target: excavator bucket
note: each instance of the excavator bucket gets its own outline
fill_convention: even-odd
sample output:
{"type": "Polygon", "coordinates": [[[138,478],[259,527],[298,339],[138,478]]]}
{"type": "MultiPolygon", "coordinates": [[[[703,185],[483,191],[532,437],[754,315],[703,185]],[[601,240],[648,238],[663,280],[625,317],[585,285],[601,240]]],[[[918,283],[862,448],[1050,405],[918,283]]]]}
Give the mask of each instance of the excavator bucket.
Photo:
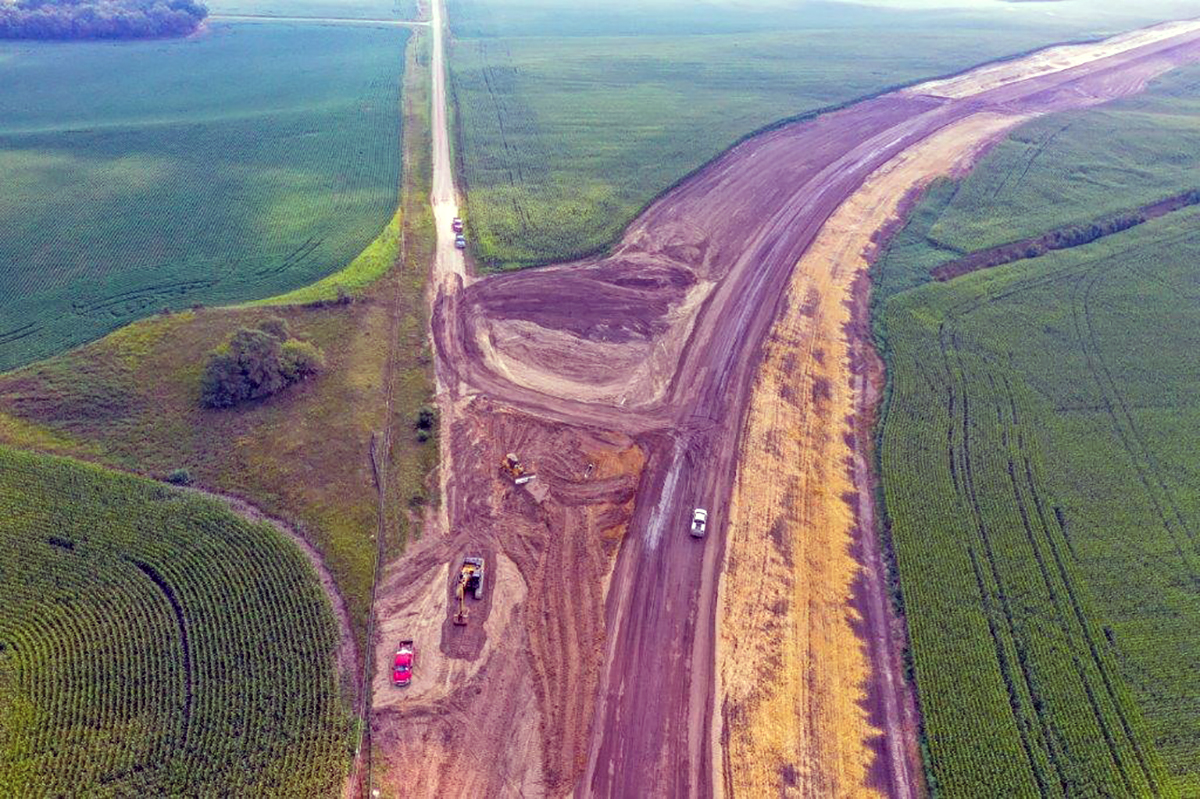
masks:
{"type": "Polygon", "coordinates": [[[465,626],[467,623],[467,612],[465,608],[460,607],[453,617],[453,624],[460,626],[465,626]]]}

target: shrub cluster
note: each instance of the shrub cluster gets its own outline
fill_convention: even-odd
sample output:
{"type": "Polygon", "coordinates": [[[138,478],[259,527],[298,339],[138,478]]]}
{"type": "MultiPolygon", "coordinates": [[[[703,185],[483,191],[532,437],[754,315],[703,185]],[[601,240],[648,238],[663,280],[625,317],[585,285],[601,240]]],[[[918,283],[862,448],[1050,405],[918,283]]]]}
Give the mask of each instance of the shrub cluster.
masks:
{"type": "Polygon", "coordinates": [[[424,443],[430,439],[437,422],[437,412],[432,406],[426,405],[419,409],[416,421],[414,425],[417,431],[417,438],[419,442],[424,443]]]}
{"type": "Polygon", "coordinates": [[[255,329],[242,328],[235,333],[230,342],[212,353],[206,366],[202,382],[202,403],[209,408],[229,408],[246,401],[265,398],[318,373],[324,366],[324,356],[320,349],[311,343],[292,338],[283,319],[271,318],[255,329]]]}
{"type": "Polygon", "coordinates": [[[195,31],[209,13],[205,6],[192,0],[17,0],[11,3],[0,2],[0,38],[29,39],[124,39],[187,35],[195,31]]]}
{"type": "Polygon", "coordinates": [[[1142,212],[1130,212],[1103,221],[1055,230],[1030,243],[1026,250],[1026,258],[1038,257],[1050,251],[1070,248],[1091,243],[1103,237],[1127,230],[1145,222],[1147,217],[1142,212]]]}

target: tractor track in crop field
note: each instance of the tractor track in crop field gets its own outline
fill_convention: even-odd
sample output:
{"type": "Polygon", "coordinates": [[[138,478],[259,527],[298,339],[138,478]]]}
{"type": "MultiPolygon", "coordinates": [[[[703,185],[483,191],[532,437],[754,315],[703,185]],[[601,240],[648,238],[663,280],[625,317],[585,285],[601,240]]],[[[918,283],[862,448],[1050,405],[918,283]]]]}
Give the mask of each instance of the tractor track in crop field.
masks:
{"type": "MultiPolygon", "coordinates": [[[[526,272],[474,277],[449,229],[457,210],[447,125],[442,1],[432,2],[434,174],[432,200],[439,235],[430,298],[438,390],[442,501],[423,538],[382,576],[376,607],[372,734],[385,790],[404,796],[483,795],[709,796],[726,792],[919,795],[915,708],[898,657],[902,625],[891,615],[874,511],[870,428],[882,373],[867,332],[867,270],[873,253],[915,195],[932,177],[964,170],[1011,128],[1040,114],[1095,105],[1140,91],[1153,76],[1200,58],[1200,22],[1160,26],[1095,44],[1059,48],[882,96],[748,139],[650,205],[606,256],[526,272]],[[483,600],[468,600],[468,625],[452,625],[455,579],[465,556],[483,557],[487,579],[483,600]],[[416,640],[416,671],[410,687],[390,686],[390,656],[399,638],[416,640]],[[500,465],[514,451],[537,478],[517,487],[500,465]],[[711,510],[706,541],[686,534],[693,507],[711,510]],[[761,640],[768,611],[781,643],[761,640]]],[[[983,580],[987,555],[972,552],[983,580]]]]}

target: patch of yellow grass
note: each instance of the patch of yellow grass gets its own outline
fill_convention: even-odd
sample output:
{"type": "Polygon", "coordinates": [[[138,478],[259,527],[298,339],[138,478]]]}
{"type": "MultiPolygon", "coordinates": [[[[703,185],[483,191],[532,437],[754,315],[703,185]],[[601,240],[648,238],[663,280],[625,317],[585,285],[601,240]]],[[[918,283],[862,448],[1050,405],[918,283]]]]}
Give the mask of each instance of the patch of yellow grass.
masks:
{"type": "Polygon", "coordinates": [[[856,491],[848,468],[853,452],[846,438],[855,407],[847,332],[853,284],[867,269],[871,235],[895,217],[906,193],[972,156],[983,144],[1023,120],[1017,117],[983,114],[966,119],[911,149],[880,169],[832,216],[796,270],[788,289],[788,309],[772,329],[751,401],[730,512],[730,524],[719,601],[716,711],[714,715],[715,785],[747,796],[780,795],[835,797],[879,795],[867,781],[874,754],[869,743],[883,732],[872,725],[864,705],[871,664],[854,625],[861,619],[852,604],[853,585],[862,568],[852,555],[854,514],[846,499],[856,491]]]}
{"type": "Polygon", "coordinates": [[[852,625],[851,587],[860,567],[850,553],[853,514],[842,496],[855,490],[845,467],[851,452],[842,436],[853,407],[847,346],[840,331],[850,315],[844,303],[848,289],[832,275],[800,270],[790,289],[790,311],[773,329],[750,409],[731,512],[727,566],[722,580],[719,673],[725,701],[719,706],[727,742],[724,779],[748,795],[873,796],[865,782],[872,755],[866,741],[875,734],[861,705],[870,666],[852,625]]]}
{"type": "Polygon", "coordinates": [[[19,448],[31,449],[46,452],[64,452],[78,448],[78,442],[65,434],[57,432],[23,419],[0,412],[0,442],[19,448]]]}

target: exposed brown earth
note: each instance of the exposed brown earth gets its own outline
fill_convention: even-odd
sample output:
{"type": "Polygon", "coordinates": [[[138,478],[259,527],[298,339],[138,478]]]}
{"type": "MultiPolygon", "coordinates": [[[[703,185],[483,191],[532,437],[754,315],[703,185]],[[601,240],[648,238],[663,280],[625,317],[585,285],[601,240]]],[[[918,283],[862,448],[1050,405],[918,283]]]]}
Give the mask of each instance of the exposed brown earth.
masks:
{"type": "Polygon", "coordinates": [[[868,515],[871,486],[862,455],[871,436],[870,411],[880,372],[869,367],[869,340],[855,288],[864,286],[875,232],[888,224],[911,189],[975,156],[981,146],[1021,121],[1018,117],[980,113],[948,127],[904,152],[876,172],[831,216],[793,274],[782,313],[769,334],[751,398],[732,497],[721,583],[714,734],[720,779],[716,791],[725,794],[827,796],[913,795],[919,760],[903,736],[884,737],[885,730],[906,729],[903,701],[892,701],[901,672],[890,633],[891,619],[883,595],[871,592],[881,570],[875,529],[868,515]]]}
{"type": "MultiPolygon", "coordinates": [[[[710,795],[726,784],[753,794],[760,783],[725,782],[724,752],[712,736],[718,664],[717,590],[722,564],[743,558],[771,528],[728,521],[750,506],[731,503],[740,467],[744,486],[755,429],[769,434],[776,421],[746,421],[758,377],[793,355],[794,365],[769,378],[777,396],[795,391],[787,411],[803,429],[810,467],[794,500],[834,526],[826,542],[806,541],[803,523],[789,533],[791,545],[824,546],[832,567],[818,572],[832,656],[789,656],[808,684],[779,704],[803,717],[784,726],[828,723],[848,733],[838,744],[812,748],[810,794],[837,779],[848,789],[913,796],[912,717],[899,674],[874,534],[865,430],[874,386],[861,326],[866,317],[861,241],[889,220],[914,186],[970,157],[1007,127],[1035,114],[1091,105],[1137,91],[1154,75],[1200,57],[1200,30],[1147,34],[1134,45],[1093,49],[1052,71],[1034,57],[1012,77],[933,97],[910,89],[768,133],[740,145],[648,208],[608,256],[548,269],[472,280],[449,240],[448,220],[455,210],[445,129],[435,124],[435,212],[440,222],[433,316],[442,415],[444,500],[440,526],[414,547],[381,588],[375,736],[393,791],[405,795],[710,795]],[[489,586],[465,630],[450,625],[452,579],[467,553],[487,558],[489,586]],[[395,640],[418,640],[418,681],[405,690],[388,686],[386,668],[395,640]],[[522,455],[538,474],[535,491],[511,485],[498,465],[508,450],[522,455]],[[710,509],[709,538],[697,542],[685,532],[694,506],[710,509]],[[771,329],[821,309],[823,334],[801,322],[765,348],[771,329]],[[838,609],[866,620],[847,636],[838,609]],[[844,677],[815,672],[842,663],[857,663],[844,677]],[[849,560],[834,555],[848,533],[856,545],[849,560]],[[847,710],[866,690],[866,718],[847,710]],[[825,478],[843,487],[822,498],[825,478]],[[835,760],[839,775],[820,773],[835,760]]],[[[803,639],[805,617],[790,612],[806,598],[793,589],[781,624],[803,639]]],[[[434,3],[434,76],[442,71],[440,3],[434,3]]],[[[772,654],[753,652],[748,666],[770,671],[772,654]]],[[[779,779],[799,785],[802,774],[779,770],[779,779]]],[[[435,109],[443,105],[445,89],[435,85],[435,109]]]]}
{"type": "Polygon", "coordinates": [[[510,790],[561,795],[569,791],[584,761],[593,698],[599,685],[605,628],[603,605],[605,583],[629,520],[642,460],[641,448],[630,438],[547,422],[478,398],[456,416],[448,443],[459,466],[453,478],[451,517],[457,521],[451,535],[427,535],[385,578],[377,611],[380,619],[374,692],[375,744],[388,762],[389,777],[405,795],[498,795],[510,790]],[[485,591],[483,600],[468,599],[468,625],[453,625],[454,585],[463,556],[485,558],[485,591]],[[390,660],[397,640],[414,639],[419,657],[413,684],[401,691],[390,685],[390,660]],[[500,466],[509,451],[520,453],[535,480],[517,487],[500,466]]]}

